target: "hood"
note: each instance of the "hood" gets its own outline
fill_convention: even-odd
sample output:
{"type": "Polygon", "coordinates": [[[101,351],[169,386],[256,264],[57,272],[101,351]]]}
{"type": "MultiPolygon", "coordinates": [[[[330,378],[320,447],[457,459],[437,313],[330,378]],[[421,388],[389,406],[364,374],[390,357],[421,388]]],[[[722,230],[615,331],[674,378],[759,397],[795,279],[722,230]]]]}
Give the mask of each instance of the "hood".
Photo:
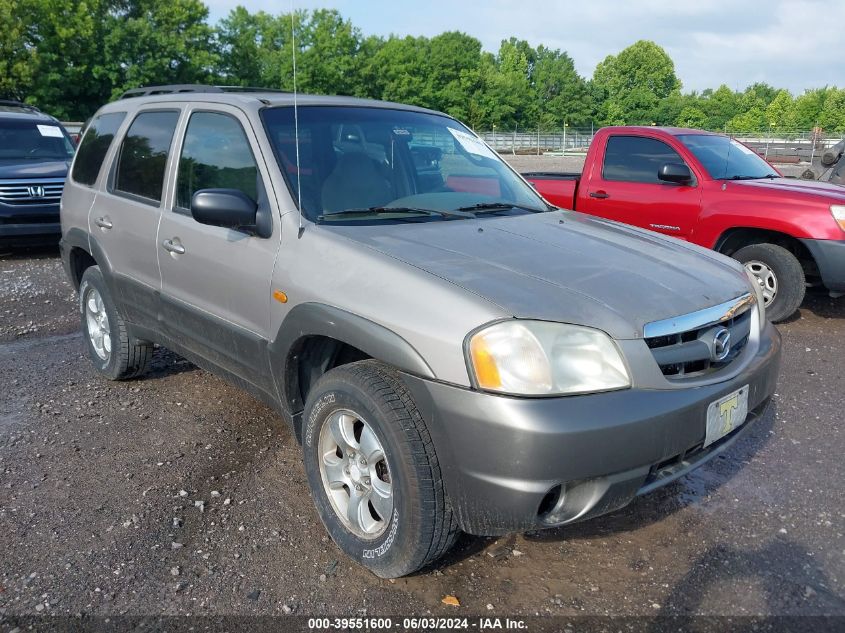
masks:
{"type": "Polygon", "coordinates": [[[730,181],[730,186],[737,186],[743,188],[752,188],[757,192],[770,192],[774,195],[781,195],[785,192],[795,194],[824,198],[823,202],[830,204],[845,204],[845,186],[824,182],[786,178],[747,180],[730,181]]]}
{"type": "Polygon", "coordinates": [[[570,212],[549,213],[470,220],[435,221],[417,224],[321,225],[326,229],[448,281],[495,304],[511,316],[587,325],[601,329],[618,339],[640,338],[646,323],[681,315],[727,301],[750,291],[741,265],[711,251],[635,228],[570,212]]]}
{"type": "Polygon", "coordinates": [[[6,161],[0,160],[0,180],[19,179],[54,178],[65,178],[70,164],[70,160],[66,161],[22,161],[18,160],[12,161],[6,161]]]}

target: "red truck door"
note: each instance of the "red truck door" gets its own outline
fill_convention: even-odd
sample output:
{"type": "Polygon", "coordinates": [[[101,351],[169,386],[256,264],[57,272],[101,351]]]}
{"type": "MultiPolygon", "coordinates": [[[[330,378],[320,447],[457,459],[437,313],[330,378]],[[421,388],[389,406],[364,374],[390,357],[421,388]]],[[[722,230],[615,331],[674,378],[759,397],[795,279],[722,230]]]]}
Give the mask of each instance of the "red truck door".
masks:
{"type": "Polygon", "coordinates": [[[693,180],[686,184],[669,183],[658,179],[658,171],[666,163],[687,164],[677,151],[665,142],[645,136],[612,134],[607,137],[601,165],[593,165],[588,182],[582,180],[578,198],[578,211],[645,228],[687,240],[700,211],[701,187],[693,172],[693,180]]]}

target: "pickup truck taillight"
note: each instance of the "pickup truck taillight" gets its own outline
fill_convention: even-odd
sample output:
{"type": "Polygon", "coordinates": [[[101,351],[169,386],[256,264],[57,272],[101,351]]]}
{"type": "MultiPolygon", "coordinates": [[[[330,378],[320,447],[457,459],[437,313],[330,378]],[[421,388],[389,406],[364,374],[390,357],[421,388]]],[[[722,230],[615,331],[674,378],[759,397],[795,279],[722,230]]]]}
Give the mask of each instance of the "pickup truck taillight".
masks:
{"type": "Polygon", "coordinates": [[[830,210],[834,218],[837,222],[842,230],[845,230],[845,205],[831,205],[830,210]]]}

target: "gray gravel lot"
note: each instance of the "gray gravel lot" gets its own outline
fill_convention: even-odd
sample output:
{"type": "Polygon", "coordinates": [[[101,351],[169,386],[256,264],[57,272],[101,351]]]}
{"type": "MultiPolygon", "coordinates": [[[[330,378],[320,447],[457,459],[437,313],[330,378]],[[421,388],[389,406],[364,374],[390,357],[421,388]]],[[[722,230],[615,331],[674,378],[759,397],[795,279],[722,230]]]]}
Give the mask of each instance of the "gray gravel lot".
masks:
{"type": "Polygon", "coordinates": [[[0,615],[42,614],[426,614],[731,614],[845,614],[845,435],[842,430],[845,342],[845,301],[811,293],[799,317],[781,327],[786,349],[779,389],[769,415],[720,458],[691,475],[607,517],[561,529],[494,540],[462,537],[453,553],[436,568],[396,582],[381,580],[349,562],[327,539],[310,500],[296,442],[274,413],[247,395],[161,348],[156,352],[153,372],[139,380],[110,384],[95,375],[83,351],[73,295],[54,252],[20,253],[0,261],[0,615]],[[460,607],[442,605],[446,594],[458,596],[460,607]]]}

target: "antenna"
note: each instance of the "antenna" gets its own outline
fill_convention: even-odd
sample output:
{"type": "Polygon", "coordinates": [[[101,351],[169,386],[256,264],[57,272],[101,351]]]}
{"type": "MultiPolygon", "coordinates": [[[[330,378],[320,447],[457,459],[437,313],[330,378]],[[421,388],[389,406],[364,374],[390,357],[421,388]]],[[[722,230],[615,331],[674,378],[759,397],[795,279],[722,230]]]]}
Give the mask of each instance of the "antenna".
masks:
{"type": "Polygon", "coordinates": [[[294,5],[294,0],[291,0],[291,31],[293,70],[293,89],[294,111],[295,144],[297,191],[298,227],[298,237],[302,236],[304,229],[302,221],[302,210],[300,168],[299,133],[298,122],[297,84],[296,79],[296,52],[295,29],[295,21],[296,17],[294,5]]]}

